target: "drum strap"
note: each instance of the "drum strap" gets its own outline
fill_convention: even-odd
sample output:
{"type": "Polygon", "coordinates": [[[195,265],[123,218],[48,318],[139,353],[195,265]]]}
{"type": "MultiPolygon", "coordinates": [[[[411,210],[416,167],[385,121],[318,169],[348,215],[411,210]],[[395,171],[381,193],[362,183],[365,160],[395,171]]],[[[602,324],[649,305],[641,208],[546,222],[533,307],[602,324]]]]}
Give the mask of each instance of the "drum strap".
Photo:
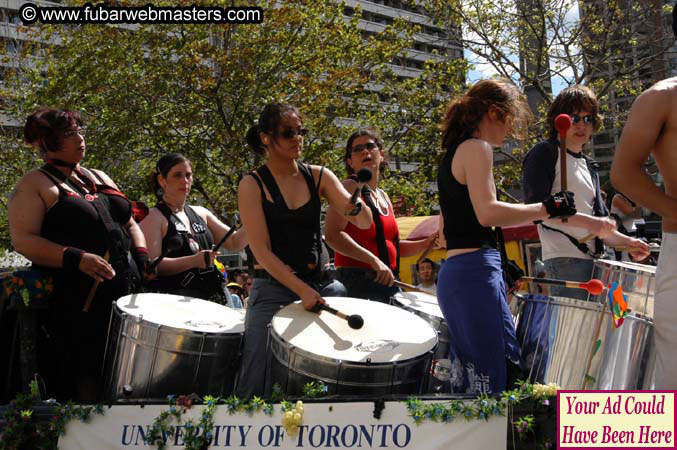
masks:
{"type": "MultiPolygon", "coordinates": [[[[387,248],[383,224],[379,208],[374,203],[371,196],[371,190],[369,186],[365,184],[362,188],[361,194],[365,204],[371,209],[376,235],[376,242],[379,255],[379,258],[386,266],[391,267],[389,254],[387,248]]],[[[400,247],[399,242],[399,232],[394,241],[396,249],[396,267],[393,274],[397,277],[399,273],[400,247]]]]}

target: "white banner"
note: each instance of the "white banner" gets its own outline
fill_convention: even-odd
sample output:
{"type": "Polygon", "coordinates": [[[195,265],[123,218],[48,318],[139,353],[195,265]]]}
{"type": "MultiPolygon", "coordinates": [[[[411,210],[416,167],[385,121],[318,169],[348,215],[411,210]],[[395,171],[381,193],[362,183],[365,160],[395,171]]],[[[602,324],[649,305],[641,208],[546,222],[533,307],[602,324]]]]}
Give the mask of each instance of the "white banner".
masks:
{"type": "MultiPolygon", "coordinates": [[[[343,448],[416,449],[446,449],[481,450],[506,448],[507,430],[507,417],[495,416],[486,421],[474,419],[467,421],[460,416],[448,423],[436,423],[426,419],[418,426],[409,415],[405,404],[401,402],[387,402],[379,421],[373,417],[374,402],[358,403],[304,403],[303,424],[296,437],[287,435],[281,423],[283,415],[279,405],[275,405],[275,411],[271,417],[259,411],[251,416],[244,413],[228,414],[227,406],[219,406],[214,415],[214,427],[211,434],[212,441],[210,448],[343,448]]],[[[154,420],[168,406],[155,405],[146,407],[132,406],[114,406],[106,411],[104,416],[93,415],[88,424],[75,420],[68,424],[65,435],[59,439],[59,448],[65,450],[102,450],[148,448],[143,439],[154,420]]],[[[183,448],[184,428],[178,427],[174,435],[166,436],[167,449],[183,448]]],[[[203,406],[193,406],[183,417],[183,422],[192,419],[194,424],[198,423],[203,406]]]]}

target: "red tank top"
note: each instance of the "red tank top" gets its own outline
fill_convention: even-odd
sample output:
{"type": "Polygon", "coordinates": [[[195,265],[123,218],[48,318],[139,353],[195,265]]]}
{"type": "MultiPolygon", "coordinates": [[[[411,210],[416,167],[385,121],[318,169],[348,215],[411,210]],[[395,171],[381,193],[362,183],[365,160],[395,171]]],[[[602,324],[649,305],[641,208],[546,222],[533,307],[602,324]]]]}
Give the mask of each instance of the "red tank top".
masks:
{"type": "MultiPolygon", "coordinates": [[[[382,221],[386,245],[388,251],[391,270],[395,270],[397,266],[397,254],[395,241],[399,234],[399,232],[392,208],[389,204],[387,215],[380,215],[382,221]]],[[[378,257],[378,246],[376,240],[376,228],[373,221],[369,229],[360,229],[351,223],[349,221],[343,231],[347,233],[358,244],[378,257]]],[[[371,268],[368,264],[351,258],[336,251],[334,261],[336,267],[354,267],[371,268]]]]}

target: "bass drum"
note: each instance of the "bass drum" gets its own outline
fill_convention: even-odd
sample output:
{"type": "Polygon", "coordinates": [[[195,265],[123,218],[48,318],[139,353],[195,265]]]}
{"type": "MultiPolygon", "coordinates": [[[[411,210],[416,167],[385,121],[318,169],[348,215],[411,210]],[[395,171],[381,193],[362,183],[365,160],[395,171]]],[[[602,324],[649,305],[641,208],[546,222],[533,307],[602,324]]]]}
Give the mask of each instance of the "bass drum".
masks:
{"type": "Polygon", "coordinates": [[[348,315],[359,314],[365,320],[362,329],[351,329],[345,320],[325,311],[318,314],[306,311],[299,302],[288,305],[275,314],[271,323],[269,343],[272,351],[272,381],[277,384],[289,395],[302,395],[304,385],[309,382],[320,381],[327,385],[329,394],[373,395],[378,396],[389,394],[418,394],[423,392],[426,374],[437,346],[437,334],[429,324],[421,318],[402,309],[389,305],[362,299],[339,297],[325,297],[328,305],[348,315]]]}
{"type": "Polygon", "coordinates": [[[125,296],[115,302],[112,313],[105,362],[105,377],[106,395],[110,400],[141,399],[153,401],[166,399],[167,395],[191,394],[206,395],[228,395],[232,393],[241,358],[241,347],[244,330],[244,312],[200,299],[163,294],[150,293],[125,296]]]}
{"type": "MultiPolygon", "coordinates": [[[[439,344],[434,355],[434,360],[448,359],[450,356],[450,339],[447,324],[438,303],[436,296],[429,294],[417,292],[403,292],[394,295],[392,299],[392,304],[419,316],[431,325],[437,331],[439,344]]],[[[451,393],[451,386],[449,382],[443,382],[428,374],[427,379],[428,384],[426,391],[430,393],[451,393]]]]}

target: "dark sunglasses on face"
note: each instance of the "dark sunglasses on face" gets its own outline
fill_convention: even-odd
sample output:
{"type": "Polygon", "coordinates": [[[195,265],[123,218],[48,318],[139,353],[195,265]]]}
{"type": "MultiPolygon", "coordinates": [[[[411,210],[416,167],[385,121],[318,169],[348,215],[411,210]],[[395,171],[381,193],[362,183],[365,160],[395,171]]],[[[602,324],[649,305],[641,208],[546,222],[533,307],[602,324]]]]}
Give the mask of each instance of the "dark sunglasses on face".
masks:
{"type": "Polygon", "coordinates": [[[308,130],[305,128],[291,129],[293,128],[287,128],[278,134],[285,139],[291,139],[299,135],[302,137],[306,136],[308,134],[308,130]]]}
{"type": "Polygon", "coordinates": [[[85,129],[79,128],[81,129],[69,130],[63,132],[63,137],[66,138],[74,137],[77,135],[79,135],[83,137],[87,134],[86,133],[85,129]]]}
{"type": "Polygon", "coordinates": [[[353,146],[350,151],[354,154],[356,153],[360,153],[365,149],[371,151],[378,148],[377,144],[373,142],[369,142],[365,144],[353,146]]]}
{"type": "Polygon", "coordinates": [[[594,122],[594,118],[592,115],[588,115],[582,116],[575,114],[571,115],[573,124],[577,124],[581,121],[586,124],[593,124],[594,122]]]}

